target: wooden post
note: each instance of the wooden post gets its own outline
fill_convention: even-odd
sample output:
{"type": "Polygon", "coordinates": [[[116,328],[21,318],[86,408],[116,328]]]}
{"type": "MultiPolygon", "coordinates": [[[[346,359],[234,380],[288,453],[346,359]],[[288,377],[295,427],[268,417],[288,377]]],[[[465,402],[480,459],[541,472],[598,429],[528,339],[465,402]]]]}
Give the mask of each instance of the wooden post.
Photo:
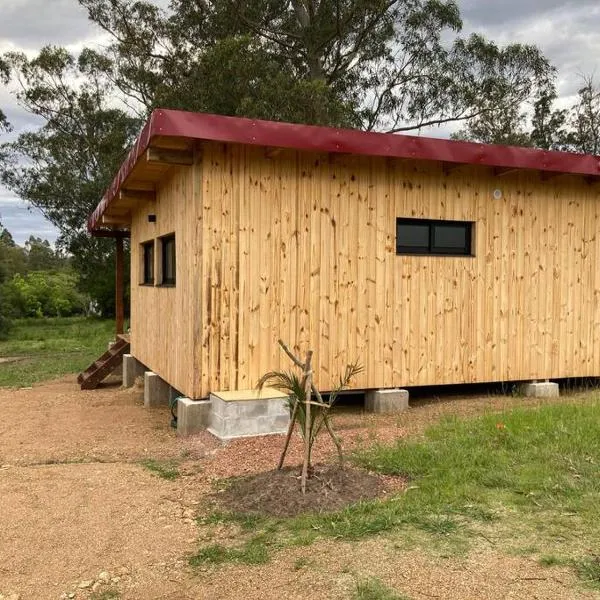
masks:
{"type": "Polygon", "coordinates": [[[115,295],[116,334],[117,335],[124,333],[124,297],[123,272],[124,260],[123,237],[119,236],[115,237],[116,243],[115,295]]]}

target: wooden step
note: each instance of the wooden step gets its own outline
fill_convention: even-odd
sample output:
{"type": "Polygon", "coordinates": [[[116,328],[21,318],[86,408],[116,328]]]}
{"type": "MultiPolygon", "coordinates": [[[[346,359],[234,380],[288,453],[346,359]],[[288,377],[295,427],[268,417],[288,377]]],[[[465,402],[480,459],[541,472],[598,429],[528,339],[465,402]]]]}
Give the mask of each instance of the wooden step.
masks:
{"type": "Polygon", "coordinates": [[[105,378],[117,367],[122,363],[123,355],[129,352],[130,348],[129,340],[119,337],[114,345],[89,366],[86,370],[79,374],[77,380],[82,389],[95,389],[100,383],[105,378]]]}

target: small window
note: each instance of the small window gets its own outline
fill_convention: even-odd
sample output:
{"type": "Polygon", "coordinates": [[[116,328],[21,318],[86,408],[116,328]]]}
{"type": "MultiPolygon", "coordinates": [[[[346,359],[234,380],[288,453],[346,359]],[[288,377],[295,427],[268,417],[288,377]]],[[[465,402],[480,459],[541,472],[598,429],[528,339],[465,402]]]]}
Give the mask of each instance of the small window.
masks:
{"type": "Polygon", "coordinates": [[[161,238],[161,266],[162,276],[161,283],[164,285],[175,285],[176,281],[176,258],[175,235],[173,234],[161,238]]]}
{"type": "Polygon", "coordinates": [[[142,244],[142,273],[141,282],[145,285],[154,285],[154,241],[150,241],[142,244]]]}
{"type": "Polygon", "coordinates": [[[472,255],[472,222],[415,219],[409,218],[397,218],[397,242],[396,246],[397,254],[415,254],[461,256],[467,256],[472,255]]]}

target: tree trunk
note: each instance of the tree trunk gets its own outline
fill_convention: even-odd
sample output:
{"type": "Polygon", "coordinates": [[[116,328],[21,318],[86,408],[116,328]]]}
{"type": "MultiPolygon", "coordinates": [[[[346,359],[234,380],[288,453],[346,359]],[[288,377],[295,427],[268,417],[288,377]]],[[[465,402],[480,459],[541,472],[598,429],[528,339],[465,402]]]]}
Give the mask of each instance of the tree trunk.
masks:
{"type": "Polygon", "coordinates": [[[301,479],[301,485],[302,493],[305,494],[306,490],[306,483],[310,466],[310,453],[312,441],[311,438],[312,433],[311,422],[311,401],[312,379],[312,356],[313,352],[309,349],[306,359],[304,373],[305,399],[305,417],[304,440],[304,456],[301,479]]]}

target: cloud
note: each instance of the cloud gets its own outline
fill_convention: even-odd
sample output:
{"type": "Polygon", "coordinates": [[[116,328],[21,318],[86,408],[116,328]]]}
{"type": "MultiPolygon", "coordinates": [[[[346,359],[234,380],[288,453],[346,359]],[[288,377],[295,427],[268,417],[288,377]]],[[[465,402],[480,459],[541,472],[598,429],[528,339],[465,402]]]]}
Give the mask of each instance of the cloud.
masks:
{"type": "MultiPolygon", "coordinates": [[[[558,90],[563,107],[572,102],[582,82],[581,76],[597,73],[600,78],[600,4],[596,0],[457,0],[464,20],[464,34],[479,32],[502,45],[515,42],[536,44],[558,69],[558,90]]],[[[86,45],[97,46],[107,43],[108,36],[87,19],[86,11],[79,6],[77,0],[0,0],[0,51],[17,50],[33,55],[45,44],[66,45],[70,51],[77,52],[86,45]]],[[[27,205],[0,187],[0,218],[21,244],[32,233],[55,240],[57,232],[36,209],[29,209],[27,205]]],[[[0,106],[7,114],[15,129],[15,133],[36,127],[40,122],[20,107],[6,89],[0,87],[0,106]]],[[[451,129],[447,127],[423,133],[427,135],[447,136],[451,129]]],[[[151,0],[162,8],[167,8],[170,0],[151,0]]]]}
{"type": "Polygon", "coordinates": [[[2,0],[2,6],[0,10],[0,39],[4,38],[23,49],[37,49],[48,44],[62,45],[74,43],[88,37],[95,27],[88,21],[86,11],[80,7],[76,0],[2,0]]]}
{"type": "Polygon", "coordinates": [[[16,242],[21,245],[32,235],[46,239],[53,243],[57,238],[60,232],[51,224],[47,221],[38,209],[31,207],[8,191],[0,187],[0,221],[11,233],[16,242]]]}
{"type": "Polygon", "coordinates": [[[465,24],[465,32],[478,31],[501,44],[516,42],[537,45],[558,71],[557,86],[563,105],[568,104],[581,86],[582,76],[594,74],[600,65],[600,39],[597,32],[600,28],[600,6],[597,0],[506,0],[499,2],[491,0],[462,0],[460,4],[465,24]]]}
{"type": "Polygon", "coordinates": [[[458,0],[463,19],[471,25],[483,27],[497,26],[505,29],[512,24],[535,20],[549,15],[559,24],[565,16],[574,12],[583,12],[597,7],[597,0],[504,0],[500,1],[494,0],[458,0]]]}

